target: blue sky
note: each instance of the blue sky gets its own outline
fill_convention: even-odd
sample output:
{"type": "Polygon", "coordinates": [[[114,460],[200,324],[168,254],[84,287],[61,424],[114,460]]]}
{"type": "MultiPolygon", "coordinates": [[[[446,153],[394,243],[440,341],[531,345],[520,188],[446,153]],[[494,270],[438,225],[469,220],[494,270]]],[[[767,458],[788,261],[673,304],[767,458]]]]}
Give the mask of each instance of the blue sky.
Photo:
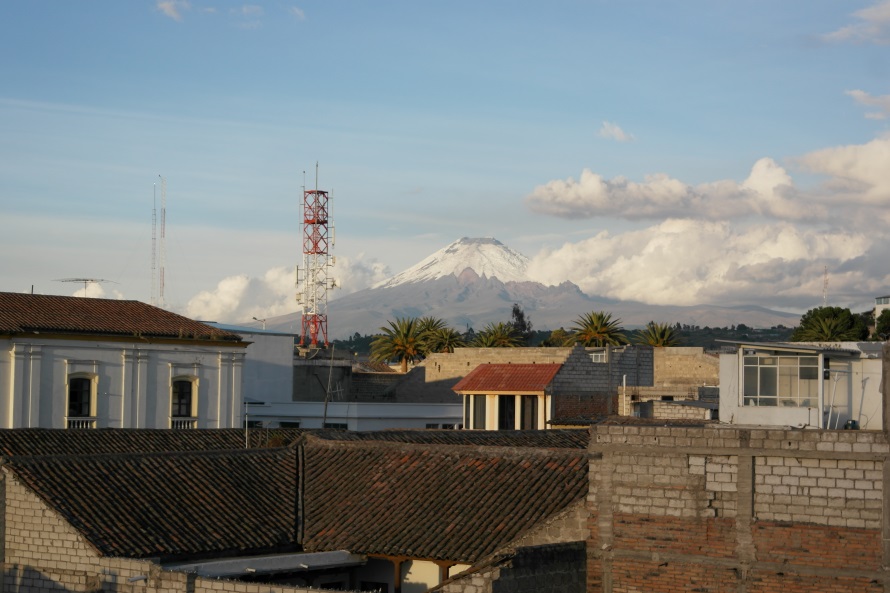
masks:
{"type": "Polygon", "coordinates": [[[890,2],[661,0],[564,2],[413,2],[13,1],[0,3],[0,204],[5,224],[0,240],[4,290],[74,295],[78,287],[57,279],[87,276],[111,281],[89,287],[91,295],[151,300],[151,210],[161,174],[167,185],[166,300],[170,308],[200,318],[232,322],[294,311],[293,266],[300,261],[299,208],[304,175],[310,186],[319,162],[319,188],[333,191],[338,276],[346,293],[396,273],[461,236],[493,236],[532,258],[531,275],[550,284],[570,279],[590,294],[655,303],[755,303],[791,311],[821,305],[824,270],[829,269],[831,304],[867,309],[875,296],[890,294],[890,126],[890,2]]]}

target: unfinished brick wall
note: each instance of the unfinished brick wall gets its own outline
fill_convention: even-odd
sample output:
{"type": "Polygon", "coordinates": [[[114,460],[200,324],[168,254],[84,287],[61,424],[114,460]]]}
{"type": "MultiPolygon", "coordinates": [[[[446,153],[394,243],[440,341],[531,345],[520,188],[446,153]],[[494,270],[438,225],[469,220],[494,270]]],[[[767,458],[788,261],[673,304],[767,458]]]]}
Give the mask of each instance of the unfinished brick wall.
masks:
{"type": "Polygon", "coordinates": [[[688,405],[683,405],[668,401],[650,401],[639,404],[640,408],[640,417],[646,418],[669,419],[700,420],[710,420],[712,415],[712,410],[708,408],[688,405]]]}
{"type": "Polygon", "coordinates": [[[526,364],[563,363],[570,352],[572,348],[553,348],[541,347],[539,348],[458,348],[452,353],[436,353],[427,357],[421,364],[426,370],[426,381],[429,382],[459,378],[463,378],[480,364],[526,364]]]}
{"type": "Polygon", "coordinates": [[[881,533],[889,533],[883,491],[890,449],[883,433],[859,431],[822,431],[657,427],[601,426],[592,428],[588,576],[588,592],[678,591],[751,593],[862,591],[890,591],[890,574],[882,567],[890,565],[890,549],[884,553],[881,533]]]}

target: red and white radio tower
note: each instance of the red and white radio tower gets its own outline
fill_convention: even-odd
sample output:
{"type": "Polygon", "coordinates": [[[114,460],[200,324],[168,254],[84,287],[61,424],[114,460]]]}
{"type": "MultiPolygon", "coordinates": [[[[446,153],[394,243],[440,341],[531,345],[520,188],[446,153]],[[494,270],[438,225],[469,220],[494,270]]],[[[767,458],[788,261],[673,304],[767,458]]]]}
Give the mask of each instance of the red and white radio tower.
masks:
{"type": "Polygon", "coordinates": [[[303,246],[303,268],[297,270],[297,281],[298,285],[302,282],[302,289],[297,294],[297,301],[302,307],[302,325],[299,346],[318,347],[320,341],[326,346],[329,344],[328,339],[327,292],[336,286],[335,281],[328,276],[334,260],[329,251],[333,246],[333,230],[330,205],[332,197],[327,191],[317,190],[318,176],[318,165],[316,165],[316,190],[306,190],[304,185],[302,230],[303,246]]]}

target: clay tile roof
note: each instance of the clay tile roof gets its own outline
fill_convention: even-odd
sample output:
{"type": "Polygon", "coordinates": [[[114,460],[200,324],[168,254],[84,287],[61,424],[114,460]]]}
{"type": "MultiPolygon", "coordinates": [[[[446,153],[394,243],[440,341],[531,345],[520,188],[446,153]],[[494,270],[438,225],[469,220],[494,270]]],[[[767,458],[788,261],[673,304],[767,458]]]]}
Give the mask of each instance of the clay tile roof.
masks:
{"type": "Polygon", "coordinates": [[[275,551],[296,548],[296,454],[292,448],[142,455],[70,456],[15,458],[4,467],[59,513],[104,556],[139,558],[154,557],[168,559],[191,554],[275,551]]]}
{"type": "Polygon", "coordinates": [[[241,336],[138,301],[115,300],[0,292],[0,334],[13,334],[29,332],[116,335],[151,337],[221,340],[236,342],[241,340],[241,336]]]}
{"type": "Polygon", "coordinates": [[[529,447],[547,449],[575,449],[586,450],[589,443],[589,429],[580,429],[491,431],[475,430],[392,430],[365,432],[314,433],[317,438],[344,441],[381,441],[399,443],[429,444],[459,446],[488,447],[529,447]]]}
{"type": "MultiPolygon", "coordinates": [[[[150,429],[114,429],[80,430],[23,428],[19,429],[0,429],[0,455],[7,457],[55,455],[92,455],[112,453],[150,453],[161,452],[223,450],[239,449],[245,447],[245,432],[240,429],[210,429],[188,430],[150,429]]],[[[250,448],[288,445],[299,439],[306,430],[296,429],[277,429],[271,430],[260,429],[249,431],[248,435],[250,448]]]]}
{"type": "Polygon", "coordinates": [[[554,363],[547,364],[483,364],[478,366],[452,388],[459,393],[503,393],[540,392],[545,390],[550,384],[562,365],[554,363]]]}
{"type": "Polygon", "coordinates": [[[309,437],[305,445],[304,548],[309,551],[346,549],[358,553],[473,562],[495,552],[547,518],[584,499],[588,489],[587,454],[584,450],[481,449],[383,443],[352,443],[323,441],[309,437]]]}

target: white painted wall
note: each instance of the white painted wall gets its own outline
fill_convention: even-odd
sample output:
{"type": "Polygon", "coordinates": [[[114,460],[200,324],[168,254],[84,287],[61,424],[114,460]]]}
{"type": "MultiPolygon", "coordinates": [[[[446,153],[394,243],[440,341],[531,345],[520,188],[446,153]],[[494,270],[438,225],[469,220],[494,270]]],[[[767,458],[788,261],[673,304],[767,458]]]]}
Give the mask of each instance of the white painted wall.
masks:
{"type": "Polygon", "coordinates": [[[322,428],[324,417],[327,423],[338,423],[347,425],[348,430],[361,431],[383,430],[393,428],[426,428],[428,424],[461,424],[461,404],[397,403],[375,403],[329,402],[325,413],[325,404],[321,402],[272,402],[265,405],[252,405],[248,407],[249,421],[263,421],[263,427],[277,428],[282,421],[299,422],[301,428],[322,428]]]}
{"type": "Polygon", "coordinates": [[[74,373],[88,374],[96,379],[95,412],[97,428],[169,428],[171,411],[171,383],[174,377],[188,376],[197,378],[197,428],[223,428],[240,426],[243,346],[218,344],[200,345],[189,343],[152,343],[140,341],[45,339],[36,336],[0,340],[0,425],[4,428],[34,427],[65,428],[68,396],[67,378],[74,373]]]}

